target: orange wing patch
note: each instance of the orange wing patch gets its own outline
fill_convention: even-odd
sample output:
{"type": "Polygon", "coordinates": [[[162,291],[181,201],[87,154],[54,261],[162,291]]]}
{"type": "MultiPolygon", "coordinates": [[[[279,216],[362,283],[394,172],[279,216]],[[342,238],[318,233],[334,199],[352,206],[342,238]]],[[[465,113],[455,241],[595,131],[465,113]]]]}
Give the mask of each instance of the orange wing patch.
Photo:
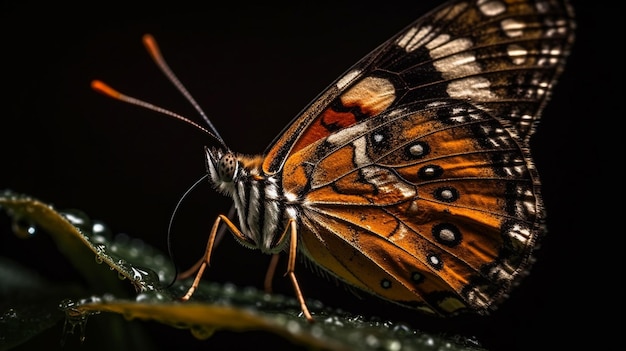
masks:
{"type": "Polygon", "coordinates": [[[335,131],[349,127],[365,119],[379,114],[389,107],[396,100],[396,90],[392,83],[387,79],[378,77],[366,77],[358,82],[332,102],[329,107],[322,112],[320,117],[314,120],[312,124],[305,130],[291,152],[294,153],[311,144],[319,140],[328,136],[335,131]]]}
{"type": "Polygon", "coordinates": [[[351,285],[373,293],[392,301],[433,314],[456,312],[468,307],[458,295],[462,287],[462,283],[456,284],[457,292],[450,289],[450,281],[467,282],[475,271],[450,254],[440,256],[453,268],[446,267],[443,271],[438,271],[429,265],[426,257],[419,257],[420,248],[415,245],[417,237],[413,239],[413,245],[405,246],[395,241],[381,237],[378,232],[394,231],[394,227],[402,225],[379,209],[369,209],[362,212],[376,216],[375,212],[388,220],[381,219],[381,226],[369,229],[355,227],[350,221],[350,216],[346,217],[332,210],[325,212],[307,212],[306,217],[317,223],[309,223],[300,234],[301,248],[305,254],[330,271],[338,273],[339,277],[351,285]],[[318,220],[325,224],[320,226],[318,220]]]}

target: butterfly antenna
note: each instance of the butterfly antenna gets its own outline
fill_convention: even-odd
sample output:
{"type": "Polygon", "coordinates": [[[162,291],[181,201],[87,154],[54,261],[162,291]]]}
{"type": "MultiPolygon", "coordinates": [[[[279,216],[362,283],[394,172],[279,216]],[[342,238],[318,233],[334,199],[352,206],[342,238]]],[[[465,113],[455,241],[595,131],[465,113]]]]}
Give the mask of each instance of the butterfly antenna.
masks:
{"type": "Polygon", "coordinates": [[[100,80],[93,80],[91,83],[91,88],[96,91],[114,99],[145,108],[152,111],[177,119],[190,125],[203,132],[220,143],[225,148],[227,148],[220,136],[214,131],[210,131],[206,128],[181,115],[167,109],[127,95],[123,94],[119,92],[100,80]]]}
{"type": "MultiPolygon", "coordinates": [[[[196,110],[210,128],[208,129],[189,119],[181,115],[167,109],[122,93],[114,89],[105,83],[99,80],[92,80],[91,85],[92,89],[109,97],[153,111],[181,121],[190,125],[203,132],[216,141],[219,142],[224,149],[228,149],[223,140],[209,119],[199,105],[169,67],[163,57],[157,44],[155,39],[147,33],[142,39],[147,50],[153,60],[170,81],[196,110]]],[[[203,181],[207,179],[208,174],[205,174],[186,190],[177,203],[170,218],[167,234],[167,243],[169,256],[174,262],[174,257],[171,242],[171,235],[174,217],[183,201],[189,194],[193,190],[203,181]]],[[[218,230],[215,245],[219,242],[224,235],[226,230],[225,225],[218,230]]],[[[227,217],[233,218],[236,209],[232,205],[227,217]]],[[[169,286],[173,285],[178,275],[178,267],[175,265],[175,273],[172,281],[169,286]]]]}
{"type": "MultiPolygon", "coordinates": [[[[171,236],[174,218],[176,214],[184,199],[201,183],[207,179],[208,175],[209,174],[205,174],[186,190],[177,203],[170,218],[168,226],[167,235],[167,241],[168,253],[171,259],[175,262],[174,254],[172,249],[171,240],[171,236]]],[[[218,231],[214,244],[216,247],[224,236],[227,228],[226,226],[221,226],[218,231]]],[[[178,266],[175,266],[175,273],[173,279],[167,287],[171,287],[175,282],[177,278],[178,274],[178,266]]],[[[236,208],[232,205],[228,213],[228,218],[234,218],[236,208]]]]}
{"type": "Polygon", "coordinates": [[[163,57],[154,37],[149,34],[145,34],[142,39],[143,43],[153,60],[170,81],[176,88],[195,109],[207,124],[213,135],[222,140],[222,139],[217,130],[213,125],[208,117],[193,97],[180,81],[171,69],[163,57]]]}
{"type": "MultiPolygon", "coordinates": [[[[183,201],[189,194],[193,190],[202,182],[206,180],[209,174],[205,174],[186,190],[184,194],[180,198],[177,203],[173,211],[169,221],[167,233],[167,241],[168,253],[172,261],[175,262],[174,256],[171,243],[171,236],[174,218],[177,212],[183,201]]],[[[173,278],[168,287],[171,287],[175,282],[178,276],[178,267],[179,266],[175,265],[175,270],[173,278]]]]}

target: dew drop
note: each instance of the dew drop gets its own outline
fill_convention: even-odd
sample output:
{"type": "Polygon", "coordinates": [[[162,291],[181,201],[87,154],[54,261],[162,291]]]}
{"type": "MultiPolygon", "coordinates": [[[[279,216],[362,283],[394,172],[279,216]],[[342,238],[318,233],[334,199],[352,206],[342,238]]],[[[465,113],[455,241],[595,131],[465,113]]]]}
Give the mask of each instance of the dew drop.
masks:
{"type": "Polygon", "coordinates": [[[70,299],[63,299],[59,304],[59,309],[63,310],[74,307],[76,306],[76,302],[70,299]]]}
{"type": "Polygon", "coordinates": [[[365,344],[372,348],[378,348],[380,345],[380,340],[375,336],[371,334],[365,337],[365,344]]]}
{"type": "Polygon", "coordinates": [[[130,266],[126,271],[132,274],[131,278],[136,286],[142,291],[149,290],[154,290],[160,281],[159,277],[156,272],[150,269],[141,267],[130,266]]]}
{"type": "Polygon", "coordinates": [[[87,303],[102,303],[103,300],[102,297],[94,295],[93,295],[90,297],[80,301],[82,303],[80,304],[87,303]]]}
{"type": "Polygon", "coordinates": [[[18,315],[16,311],[12,308],[10,308],[1,316],[0,317],[0,321],[6,322],[11,319],[17,319],[18,317],[18,315]]]}
{"type": "Polygon", "coordinates": [[[339,327],[343,327],[344,325],[344,324],[341,319],[336,316],[330,316],[324,320],[324,323],[332,326],[339,327]]]}
{"type": "Polygon", "coordinates": [[[94,247],[98,256],[105,255],[106,253],[106,246],[102,244],[98,244],[94,246],[94,247]]]}
{"type": "Polygon", "coordinates": [[[244,287],[242,291],[242,295],[247,298],[255,298],[257,294],[258,290],[257,289],[253,287],[247,286],[248,287],[244,287]]]}
{"type": "Polygon", "coordinates": [[[104,222],[98,220],[94,220],[92,226],[92,231],[93,235],[103,236],[103,237],[107,239],[111,239],[112,237],[112,233],[110,229],[106,226],[104,222]]]}
{"type": "Polygon", "coordinates": [[[400,341],[396,340],[390,340],[385,343],[385,349],[391,351],[400,351],[402,348],[402,344],[400,341]]]}
{"type": "Polygon", "coordinates": [[[192,335],[196,338],[200,340],[205,340],[212,336],[215,332],[217,328],[212,328],[204,326],[195,326],[190,328],[190,331],[192,335]]]}
{"type": "Polygon", "coordinates": [[[430,338],[427,338],[426,343],[426,345],[430,346],[434,346],[435,344],[435,342],[433,338],[432,337],[428,337],[430,338]]]}
{"type": "Polygon", "coordinates": [[[89,233],[91,233],[92,225],[90,220],[88,216],[83,212],[75,209],[68,210],[62,211],[59,213],[68,220],[71,224],[80,229],[89,233]]]}
{"type": "Polygon", "coordinates": [[[231,296],[235,294],[236,292],[236,287],[234,284],[230,283],[225,283],[223,286],[223,291],[224,295],[229,296],[231,296]]]}
{"type": "Polygon", "coordinates": [[[325,336],[325,334],[323,328],[322,328],[317,325],[313,325],[310,330],[311,335],[316,338],[321,339],[325,336]]]}
{"type": "Polygon", "coordinates": [[[101,256],[97,255],[95,257],[95,262],[98,264],[102,264],[103,262],[103,258],[101,256]]]}
{"type": "Polygon", "coordinates": [[[324,308],[325,307],[323,303],[321,301],[317,300],[309,300],[307,303],[310,309],[315,309],[320,310],[324,308]]]}
{"type": "Polygon", "coordinates": [[[413,334],[413,332],[411,328],[407,325],[403,323],[397,323],[397,324],[393,326],[392,331],[397,335],[409,335],[413,334]]]}
{"type": "Polygon", "coordinates": [[[142,293],[141,293],[137,295],[135,299],[136,302],[150,302],[152,299],[150,294],[142,293]]]}
{"type": "Polygon", "coordinates": [[[125,310],[122,314],[123,318],[128,321],[132,321],[135,317],[135,316],[131,310],[125,310]]]}
{"type": "Polygon", "coordinates": [[[12,229],[15,235],[23,239],[27,239],[32,237],[37,234],[38,229],[36,225],[32,222],[28,220],[18,218],[13,220],[12,225],[12,229]]]}
{"type": "Polygon", "coordinates": [[[298,322],[291,320],[287,322],[286,327],[286,328],[290,333],[295,334],[300,332],[302,328],[301,329],[301,325],[298,322]]]}
{"type": "Polygon", "coordinates": [[[156,291],[152,290],[154,291],[149,291],[140,293],[136,296],[135,301],[138,302],[142,302],[146,303],[153,302],[160,302],[169,301],[170,299],[171,298],[167,295],[160,292],[156,291]]]}

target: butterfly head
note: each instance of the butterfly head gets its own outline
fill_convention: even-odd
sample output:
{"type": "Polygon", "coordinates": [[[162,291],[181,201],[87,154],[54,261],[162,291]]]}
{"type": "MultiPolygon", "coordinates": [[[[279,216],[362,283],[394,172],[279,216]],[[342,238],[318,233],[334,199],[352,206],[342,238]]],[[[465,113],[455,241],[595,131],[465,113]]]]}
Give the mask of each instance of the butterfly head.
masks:
{"type": "Polygon", "coordinates": [[[236,182],[240,176],[240,163],[236,155],[231,151],[226,149],[205,147],[206,165],[210,180],[217,190],[230,196],[234,190],[236,182]]]}

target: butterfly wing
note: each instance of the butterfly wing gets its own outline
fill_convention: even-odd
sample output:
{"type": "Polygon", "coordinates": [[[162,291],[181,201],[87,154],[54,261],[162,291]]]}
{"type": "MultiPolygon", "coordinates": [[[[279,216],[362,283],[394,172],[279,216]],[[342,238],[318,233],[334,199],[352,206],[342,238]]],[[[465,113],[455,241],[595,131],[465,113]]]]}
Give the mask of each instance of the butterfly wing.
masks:
{"type": "Polygon", "coordinates": [[[450,1],[407,27],[358,63],[320,95],[284,132],[268,151],[263,166],[265,173],[281,173],[284,192],[300,207],[299,248],[314,262],[346,282],[390,301],[440,315],[451,315],[465,310],[486,311],[506,295],[516,278],[524,273],[530,261],[530,255],[543,231],[544,213],[539,188],[539,181],[527,148],[528,139],[567,56],[573,39],[573,19],[567,4],[561,1],[499,0],[450,1]]]}
{"type": "Polygon", "coordinates": [[[263,167],[266,173],[271,174],[280,170],[288,155],[313,142],[379,113],[399,107],[407,103],[445,97],[468,100],[500,120],[526,143],[531,134],[556,80],[563,68],[573,40],[573,13],[566,0],[487,0],[457,1],[448,2],[420,18],[366,56],[326,89],[285,128],[268,150],[263,167]]]}
{"type": "Polygon", "coordinates": [[[483,310],[509,289],[511,282],[523,271],[542,229],[543,213],[537,179],[525,150],[495,118],[464,101],[444,101],[409,104],[406,110],[383,114],[356,126],[340,131],[290,157],[284,169],[284,186],[291,191],[299,191],[302,197],[302,250],[314,261],[353,285],[398,303],[441,314],[451,314],[467,308],[483,310]],[[304,186],[292,181],[303,173],[308,181],[304,186]]]}

